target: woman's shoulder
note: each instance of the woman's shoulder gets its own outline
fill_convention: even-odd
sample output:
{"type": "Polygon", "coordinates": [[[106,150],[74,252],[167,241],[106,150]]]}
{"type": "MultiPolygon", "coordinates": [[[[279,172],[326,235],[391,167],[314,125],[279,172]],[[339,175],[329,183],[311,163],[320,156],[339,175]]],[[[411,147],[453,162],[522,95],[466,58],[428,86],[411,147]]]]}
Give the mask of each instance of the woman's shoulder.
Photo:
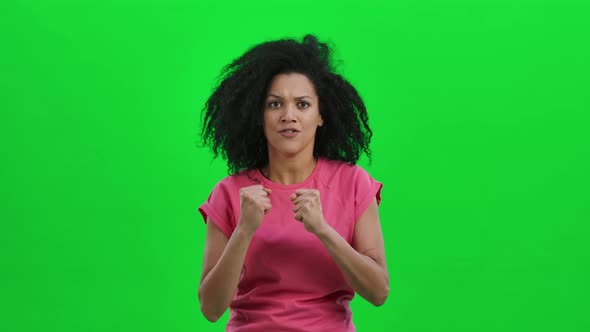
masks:
{"type": "Polygon", "coordinates": [[[364,168],[357,164],[354,164],[343,161],[330,159],[323,159],[323,164],[320,177],[322,178],[325,184],[329,184],[329,187],[333,187],[334,185],[347,187],[348,186],[354,186],[354,183],[371,175],[367,172],[364,168]]]}
{"type": "Polygon", "coordinates": [[[218,181],[217,186],[229,188],[240,188],[257,184],[259,183],[256,172],[255,170],[242,170],[232,174],[228,175],[218,181]]]}
{"type": "Polygon", "coordinates": [[[323,166],[325,173],[329,174],[338,173],[352,174],[360,172],[366,172],[363,167],[355,163],[355,164],[339,160],[323,158],[323,166]]]}

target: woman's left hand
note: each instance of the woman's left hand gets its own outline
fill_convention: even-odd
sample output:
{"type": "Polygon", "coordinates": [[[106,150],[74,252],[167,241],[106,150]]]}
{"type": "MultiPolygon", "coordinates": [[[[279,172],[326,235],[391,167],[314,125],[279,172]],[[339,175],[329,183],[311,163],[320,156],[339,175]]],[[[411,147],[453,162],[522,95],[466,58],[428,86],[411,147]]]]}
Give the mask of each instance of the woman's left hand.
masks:
{"type": "Polygon", "coordinates": [[[306,230],[314,234],[316,234],[326,226],[327,224],[324,218],[321,205],[319,189],[297,189],[294,194],[290,196],[291,201],[296,205],[292,210],[295,212],[295,219],[302,222],[306,230]]]}

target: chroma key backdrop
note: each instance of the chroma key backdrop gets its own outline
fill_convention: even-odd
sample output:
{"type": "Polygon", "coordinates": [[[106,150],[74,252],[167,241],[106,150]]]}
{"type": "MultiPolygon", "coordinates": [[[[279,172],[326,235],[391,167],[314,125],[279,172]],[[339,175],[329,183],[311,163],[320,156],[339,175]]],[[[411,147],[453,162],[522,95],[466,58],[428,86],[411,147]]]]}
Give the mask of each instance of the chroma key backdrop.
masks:
{"type": "Polygon", "coordinates": [[[364,155],[358,163],[384,185],[379,209],[390,279],[390,294],[384,306],[375,307],[357,295],[351,303],[356,331],[453,332],[590,331],[589,169],[590,125],[590,3],[570,0],[294,1],[188,1],[184,0],[14,1],[0,4],[0,131],[2,145],[1,180],[1,325],[3,331],[115,332],[122,331],[224,331],[229,311],[216,323],[209,323],[200,312],[197,294],[201,273],[206,226],[197,210],[218,180],[228,175],[225,162],[198,146],[201,108],[217,83],[220,69],[255,44],[284,37],[301,38],[308,32],[333,45],[338,71],[357,88],[367,107],[373,132],[371,164],[364,155]]]}

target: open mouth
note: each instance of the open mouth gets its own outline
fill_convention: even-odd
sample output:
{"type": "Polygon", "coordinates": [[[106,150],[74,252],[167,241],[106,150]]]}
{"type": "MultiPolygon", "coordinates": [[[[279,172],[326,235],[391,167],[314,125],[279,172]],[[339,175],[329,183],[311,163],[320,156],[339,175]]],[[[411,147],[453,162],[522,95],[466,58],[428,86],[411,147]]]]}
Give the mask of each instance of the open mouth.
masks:
{"type": "Polygon", "coordinates": [[[298,135],[299,134],[299,130],[292,128],[289,128],[281,130],[278,133],[282,136],[288,138],[292,138],[298,135]]]}

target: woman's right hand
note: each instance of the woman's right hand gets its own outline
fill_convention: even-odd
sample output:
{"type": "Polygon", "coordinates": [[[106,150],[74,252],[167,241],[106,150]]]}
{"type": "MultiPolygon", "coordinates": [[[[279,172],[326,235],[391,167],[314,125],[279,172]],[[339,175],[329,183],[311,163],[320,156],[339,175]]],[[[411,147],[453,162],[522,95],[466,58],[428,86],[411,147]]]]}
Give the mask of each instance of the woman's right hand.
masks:
{"type": "Polygon", "coordinates": [[[261,185],[255,185],[251,186],[240,188],[240,218],[238,226],[244,229],[249,234],[252,236],[261,223],[263,217],[271,208],[270,200],[268,196],[271,194],[271,189],[265,188],[261,185]]]}

